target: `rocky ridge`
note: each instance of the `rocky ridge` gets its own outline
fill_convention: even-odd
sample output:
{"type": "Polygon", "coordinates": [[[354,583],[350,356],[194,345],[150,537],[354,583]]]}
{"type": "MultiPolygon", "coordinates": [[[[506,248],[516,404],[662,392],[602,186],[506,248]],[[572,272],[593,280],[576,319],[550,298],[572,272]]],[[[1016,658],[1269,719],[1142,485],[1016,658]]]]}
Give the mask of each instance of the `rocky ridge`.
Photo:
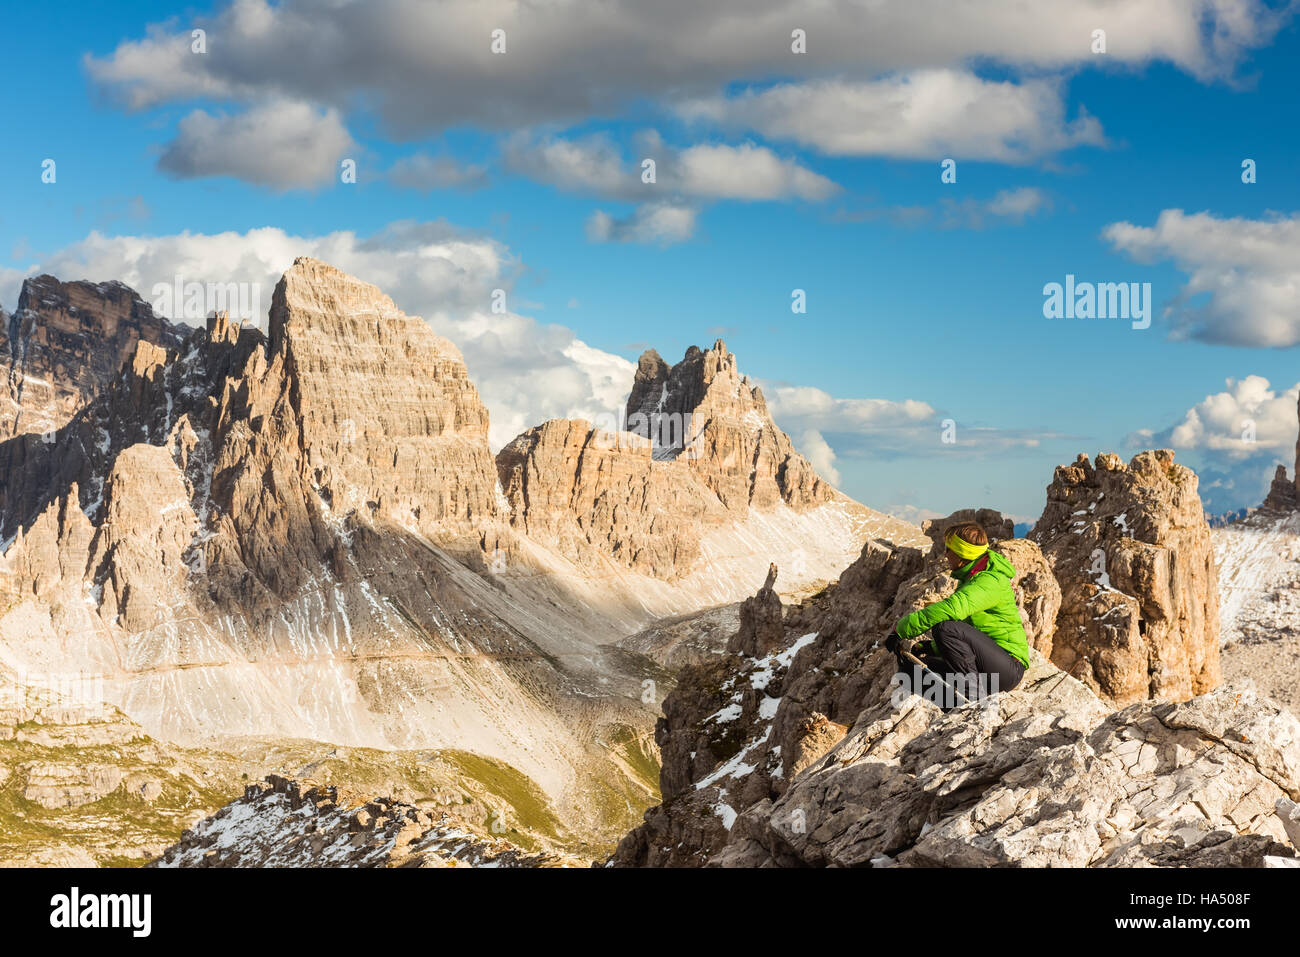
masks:
{"type": "MultiPolygon", "coordinates": [[[[739,372],[736,358],[719,339],[709,351],[692,346],[679,364],[670,367],[651,349],[641,357],[622,423],[627,430],[609,430],[581,420],[553,420],[524,432],[498,452],[496,464],[512,526],[534,543],[558,555],[588,576],[624,575],[623,588],[635,587],[625,573],[671,583],[680,600],[662,615],[680,613],[682,596],[694,594],[696,606],[738,601],[763,573],[769,554],[789,555],[783,587],[794,589],[831,580],[852,559],[868,536],[884,536],[897,541],[917,541],[916,527],[853,502],[822,481],[771,418],[761,391],[739,372]]],[[[653,596],[660,588],[636,588],[653,596]]]]}
{"type": "Polygon", "coordinates": [[[243,796],[189,829],[150,866],[161,867],[561,867],[584,866],[582,861],[550,853],[529,853],[503,839],[481,836],[443,815],[385,797],[366,799],[336,787],[307,786],[299,782],[274,775],[247,787],[243,796]]]}

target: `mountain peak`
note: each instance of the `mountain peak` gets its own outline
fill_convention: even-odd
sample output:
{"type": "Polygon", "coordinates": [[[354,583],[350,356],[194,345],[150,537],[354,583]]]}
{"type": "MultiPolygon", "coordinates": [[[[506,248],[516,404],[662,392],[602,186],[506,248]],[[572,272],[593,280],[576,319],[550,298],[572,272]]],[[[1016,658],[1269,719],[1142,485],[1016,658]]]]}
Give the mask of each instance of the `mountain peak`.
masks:
{"type": "Polygon", "coordinates": [[[121,282],[64,281],[44,273],[24,280],[15,313],[0,325],[0,373],[0,440],[25,432],[44,432],[62,427],[85,402],[113,379],[141,340],[171,349],[183,339],[183,328],[158,315],[135,290],[121,282]]]}

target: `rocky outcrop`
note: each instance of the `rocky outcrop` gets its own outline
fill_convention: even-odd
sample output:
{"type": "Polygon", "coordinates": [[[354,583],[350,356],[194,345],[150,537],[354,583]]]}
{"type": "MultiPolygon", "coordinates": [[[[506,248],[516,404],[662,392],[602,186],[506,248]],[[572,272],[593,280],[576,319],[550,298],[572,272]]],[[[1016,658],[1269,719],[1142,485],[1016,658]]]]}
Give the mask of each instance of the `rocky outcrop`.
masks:
{"type": "Polygon", "coordinates": [[[175,349],[187,330],[159,316],[133,290],[121,283],[61,282],[53,276],[43,275],[25,280],[13,316],[0,312],[0,371],[4,375],[0,398],[0,442],[20,433],[50,433],[62,426],[117,374],[140,341],[175,349]]]}
{"type": "Polygon", "coordinates": [[[1278,465],[1268,493],[1263,503],[1263,507],[1275,511],[1292,511],[1300,508],[1300,487],[1288,475],[1286,467],[1282,465],[1278,465]]]}
{"type": "Polygon", "coordinates": [[[561,867],[582,866],[582,862],[556,854],[529,853],[503,839],[494,839],[473,833],[447,817],[386,797],[365,799],[331,786],[310,786],[275,775],[247,787],[244,796],[193,826],[150,867],[561,867]]]}
{"type": "MultiPolygon", "coordinates": [[[[1300,438],[1297,438],[1296,449],[1295,469],[1293,477],[1289,477],[1285,465],[1278,465],[1268,493],[1262,507],[1267,510],[1287,512],[1300,509],[1300,438]]],[[[1300,420],[1300,402],[1298,402],[1297,416],[1300,420]]]]}
{"type": "Polygon", "coordinates": [[[728,510],[748,506],[768,510],[780,502],[800,510],[831,500],[834,493],[771,420],[762,391],[739,373],[736,358],[719,338],[709,351],[690,346],[681,362],[670,368],[653,349],[641,355],[626,410],[627,430],[653,441],[657,458],[685,459],[728,510]]]}
{"type": "Polygon", "coordinates": [[[1072,465],[1057,467],[1043,514],[1030,534],[1048,560],[1063,593],[1050,655],[1053,662],[1120,707],[1147,698],[1186,699],[1212,689],[1220,682],[1218,588],[1216,566],[1194,472],[1173,462],[1172,451],[1141,452],[1126,466],[1116,455],[1099,454],[1093,464],[1083,455],[1072,465]]]}
{"type": "MultiPolygon", "coordinates": [[[[625,838],[611,861],[616,864],[677,866],[703,864],[726,845],[734,819],[762,802],[775,800],[854,726],[862,710],[875,702],[894,657],[877,646],[906,612],[948,593],[956,585],[947,573],[938,541],[928,551],[870,540],[836,584],[798,605],[784,608],[768,582],[743,608],[740,628],[722,659],[684,670],[666,701],[655,734],[663,757],[660,784],[663,803],[647,812],[644,824],[625,838]]],[[[1045,562],[1031,541],[999,541],[997,548],[1016,555],[1025,578],[1020,595],[1028,633],[1035,646],[1050,643],[1054,607],[1060,598],[1045,562]]],[[[1002,524],[986,516],[993,528],[1002,524]]]]}
{"type": "Polygon", "coordinates": [[[1299,722],[1283,708],[1227,688],[1181,703],[1142,702],[1113,714],[1080,683],[1041,662],[1015,691],[1000,695],[988,706],[969,705],[944,715],[933,705],[913,695],[896,708],[887,701],[863,712],[848,737],[776,799],[759,802],[734,821],[724,847],[708,859],[712,866],[847,866],[1200,867],[1296,865],[1296,852],[1276,807],[1300,787],[1299,722]]]}
{"type": "MultiPolygon", "coordinates": [[[[1278,809],[1300,789],[1300,721],[1244,684],[1179,703],[1142,700],[1120,712],[1035,650],[1033,665],[1017,688],[944,713],[927,699],[896,688],[894,659],[874,641],[903,613],[935,593],[937,555],[870,544],[828,593],[784,611],[785,641],[761,655],[741,653],[682,674],[656,730],[663,756],[663,799],[606,863],[611,866],[1248,866],[1294,863],[1296,853],[1278,809]]],[[[1046,644],[1041,620],[1030,634],[1039,649],[1046,644]]]]}

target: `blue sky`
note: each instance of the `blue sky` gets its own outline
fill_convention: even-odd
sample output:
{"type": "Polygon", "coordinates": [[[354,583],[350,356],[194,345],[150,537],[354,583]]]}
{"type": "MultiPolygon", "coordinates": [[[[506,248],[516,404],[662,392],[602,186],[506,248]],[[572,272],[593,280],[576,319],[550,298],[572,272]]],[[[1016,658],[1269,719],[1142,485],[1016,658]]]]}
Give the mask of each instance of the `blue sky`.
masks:
{"type": "Polygon", "coordinates": [[[326,259],[375,283],[459,345],[493,415],[495,443],[549,416],[612,414],[640,350],[651,345],[670,361],[720,336],[765,390],[778,422],[843,490],[872,506],[929,514],[977,504],[1036,518],[1053,468],[1078,454],[1168,446],[1202,474],[1202,493],[1213,512],[1258,503],[1276,462],[1294,462],[1300,321],[1298,27],[1283,4],[1234,0],[1046,3],[1028,18],[1009,1],[969,5],[976,19],[961,25],[926,2],[840,5],[838,19],[779,0],[749,5],[744,27],[723,18],[729,6],[664,2],[656,18],[630,3],[558,2],[521,11],[515,4],[386,0],[367,7],[311,0],[269,5],[249,0],[234,5],[68,4],[54,24],[38,5],[13,9],[2,107],[9,147],[0,155],[0,304],[11,310],[24,274],[131,281],[142,293],[170,278],[270,283],[299,251],[326,259]],[[1150,282],[1155,316],[1145,331],[1119,319],[1044,319],[1043,286],[1068,274],[1096,282],[1150,282]],[[493,288],[508,291],[509,315],[489,312],[493,288]],[[639,161],[656,157],[658,183],[641,183],[639,161]],[[791,29],[807,30],[807,54],[791,53],[791,29]],[[506,53],[489,52],[491,29],[506,29],[506,53]],[[957,160],[957,183],[940,182],[941,160],[957,160]],[[357,183],[339,182],[341,160],[356,160],[357,183]],[[807,313],[791,313],[791,290],[806,291],[807,313]],[[1106,28],[1107,53],[1093,53],[1092,29],[1106,28]],[[1257,182],[1242,183],[1244,158],[1257,162],[1257,182]],[[41,182],[44,159],[56,160],[56,182],[41,182]],[[942,421],[951,418],[959,441],[941,442],[942,421]],[[191,50],[193,28],[206,30],[203,53],[191,50]]]}

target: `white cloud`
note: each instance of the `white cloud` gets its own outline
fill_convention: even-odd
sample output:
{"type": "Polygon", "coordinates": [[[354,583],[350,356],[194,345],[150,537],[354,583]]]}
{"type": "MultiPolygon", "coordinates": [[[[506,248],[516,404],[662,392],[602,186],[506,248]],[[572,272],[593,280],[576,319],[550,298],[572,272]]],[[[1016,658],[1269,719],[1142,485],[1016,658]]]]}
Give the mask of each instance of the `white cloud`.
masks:
{"type": "Polygon", "coordinates": [[[308,104],[281,100],[264,104],[236,115],[211,115],[199,109],[179,121],[177,135],[158,159],[160,170],[180,178],[230,176],[277,189],[303,188],[327,184],[339,175],[341,158],[355,145],[335,109],[320,110],[308,104]]]}
{"type": "Polygon", "coordinates": [[[1226,379],[1226,391],[1211,394],[1187,411],[1181,420],[1160,431],[1145,429],[1132,433],[1125,442],[1132,448],[1170,447],[1178,451],[1202,451],[1223,462],[1239,462],[1243,460],[1274,457],[1287,462],[1294,455],[1298,428],[1297,401],[1300,396],[1300,382],[1283,391],[1275,391],[1266,377],[1251,375],[1241,379],[1226,379]]]}
{"type": "Polygon", "coordinates": [[[1257,0],[1074,0],[1029,4],[1016,0],[953,4],[950,0],[859,0],[813,5],[797,0],[717,0],[708,4],[690,0],[518,3],[513,0],[379,0],[371,3],[311,0],[233,0],[214,13],[151,27],[143,38],[122,42],[107,56],[85,58],[92,80],[134,109],[199,97],[248,100],[286,96],[346,108],[360,101],[373,104],[392,130],[406,136],[468,123],[498,127],[573,119],[611,111],[626,103],[678,94],[705,95],[729,83],[782,75],[796,79],[845,72],[874,76],[987,62],[1033,72],[1094,64],[1090,35],[1098,26],[1108,30],[1108,62],[1140,65],[1158,58],[1205,79],[1228,74],[1246,50],[1268,43],[1290,14],[1257,0]],[[795,25],[807,31],[809,55],[792,56],[789,37],[795,25]],[[191,53],[190,30],[207,29],[207,53],[191,53]],[[506,31],[507,53],[491,54],[490,33],[497,27],[506,31]]]}
{"type": "Polygon", "coordinates": [[[908,456],[950,455],[954,453],[978,455],[1039,448],[1046,441],[1073,437],[1042,430],[992,427],[963,422],[956,425],[954,442],[945,442],[944,414],[923,400],[895,400],[835,397],[820,388],[759,382],[775,423],[793,437],[812,437],[811,445],[819,449],[822,442],[828,447],[819,454],[832,456],[830,462],[847,459],[881,459],[908,456]]]}
{"type": "MultiPolygon", "coordinates": [[[[150,301],[155,284],[172,285],[179,276],[183,281],[258,283],[264,313],[281,274],[300,254],[316,257],[378,286],[409,314],[421,316],[462,350],[471,376],[491,414],[491,442],[496,449],[523,430],[552,417],[594,418],[621,412],[636,368],[632,362],[589,346],[564,326],[543,324],[518,313],[491,313],[492,289],[511,287],[522,267],[505,246],[492,239],[465,233],[445,223],[404,221],[366,238],[345,230],[317,236],[291,235],[276,227],[215,234],[186,233],[153,237],[91,235],[45,258],[25,273],[47,272],[65,279],[122,280],[150,301]]],[[[15,302],[22,277],[15,271],[0,272],[0,301],[15,302]]]]}
{"type": "Polygon", "coordinates": [[[1060,81],[1037,78],[1021,82],[985,80],[965,70],[933,69],[868,81],[829,79],[784,84],[731,96],[690,100],[679,103],[678,110],[687,120],[705,120],[722,126],[756,131],[767,138],[792,141],[826,154],[931,159],[951,158],[1023,163],[1079,145],[1102,145],[1105,141],[1099,122],[1085,114],[1067,122],[1060,81]]]}
{"type": "Polygon", "coordinates": [[[625,242],[671,244],[689,239],[694,233],[697,211],[692,207],[670,203],[646,203],[637,207],[626,217],[617,218],[602,210],[595,211],[587,221],[587,235],[592,242],[625,242]]]}
{"type": "Polygon", "coordinates": [[[915,400],[896,402],[880,399],[837,398],[819,388],[810,386],[763,385],[763,393],[774,416],[791,424],[790,428],[799,433],[809,431],[863,432],[877,430],[887,430],[931,420],[935,414],[934,408],[927,403],[915,400]]]}
{"type": "Polygon", "coordinates": [[[667,146],[655,131],[645,131],[637,137],[641,152],[634,161],[627,161],[619,148],[601,133],[575,139],[550,136],[536,141],[521,133],[507,139],[503,153],[508,168],[537,181],[570,191],[629,201],[681,202],[686,199],[778,200],[796,198],[819,202],[839,191],[837,184],[793,160],[780,157],[770,149],[750,143],[737,145],[701,144],[678,150],[667,146]],[[643,182],[641,162],[648,157],[655,162],[655,182],[643,182]]]}
{"type": "Polygon", "coordinates": [[[841,475],[835,466],[836,454],[824,437],[817,430],[808,430],[798,439],[797,446],[799,450],[821,476],[835,486],[839,486],[841,482],[841,475]]]}
{"type": "Polygon", "coordinates": [[[987,204],[987,210],[991,215],[1018,221],[1036,214],[1051,205],[1049,198],[1042,190],[1034,187],[1022,187],[999,191],[987,204]]]}
{"type": "Polygon", "coordinates": [[[1052,208],[1052,200],[1047,192],[1036,187],[1017,187],[999,191],[987,199],[968,196],[958,199],[942,196],[932,205],[901,205],[870,207],[858,210],[838,209],[829,218],[835,222],[859,222],[885,220],[910,228],[934,225],[944,229],[980,229],[1001,224],[1019,224],[1052,208]]]}
{"type": "Polygon", "coordinates": [[[769,149],[747,143],[738,146],[722,145],[699,145],[688,148],[667,161],[667,186],[678,188],[688,196],[753,200],[768,200],[792,197],[814,201],[826,199],[840,189],[832,181],[788,159],[782,159],[769,149]]]}
{"type": "Polygon", "coordinates": [[[1240,218],[1220,219],[1206,212],[1189,215],[1178,209],[1163,210],[1153,227],[1140,227],[1124,221],[1107,226],[1101,235],[1115,247],[1143,264],[1169,259],[1190,278],[1164,311],[1172,323],[1172,338],[1190,338],[1218,344],[1259,347],[1290,347],[1300,342],[1300,215],[1259,220],[1240,218]]]}
{"type": "Polygon", "coordinates": [[[503,158],[508,169],[532,179],[570,192],[595,194],[618,199],[643,199],[653,195],[653,186],[641,182],[639,169],[627,163],[618,147],[604,135],[596,134],[578,139],[551,136],[536,141],[526,134],[517,134],[504,141],[503,158]]]}
{"type": "Polygon", "coordinates": [[[1226,379],[1226,390],[1209,395],[1184,413],[1180,420],[1161,430],[1141,429],[1127,436],[1126,443],[1130,448],[1172,448],[1189,459],[1200,477],[1200,495],[1207,509],[1217,513],[1260,504],[1266,494],[1278,464],[1290,467],[1295,463],[1298,425],[1297,402],[1300,397],[1300,382],[1285,390],[1273,388],[1267,378],[1252,374],[1242,379],[1226,379]]]}

